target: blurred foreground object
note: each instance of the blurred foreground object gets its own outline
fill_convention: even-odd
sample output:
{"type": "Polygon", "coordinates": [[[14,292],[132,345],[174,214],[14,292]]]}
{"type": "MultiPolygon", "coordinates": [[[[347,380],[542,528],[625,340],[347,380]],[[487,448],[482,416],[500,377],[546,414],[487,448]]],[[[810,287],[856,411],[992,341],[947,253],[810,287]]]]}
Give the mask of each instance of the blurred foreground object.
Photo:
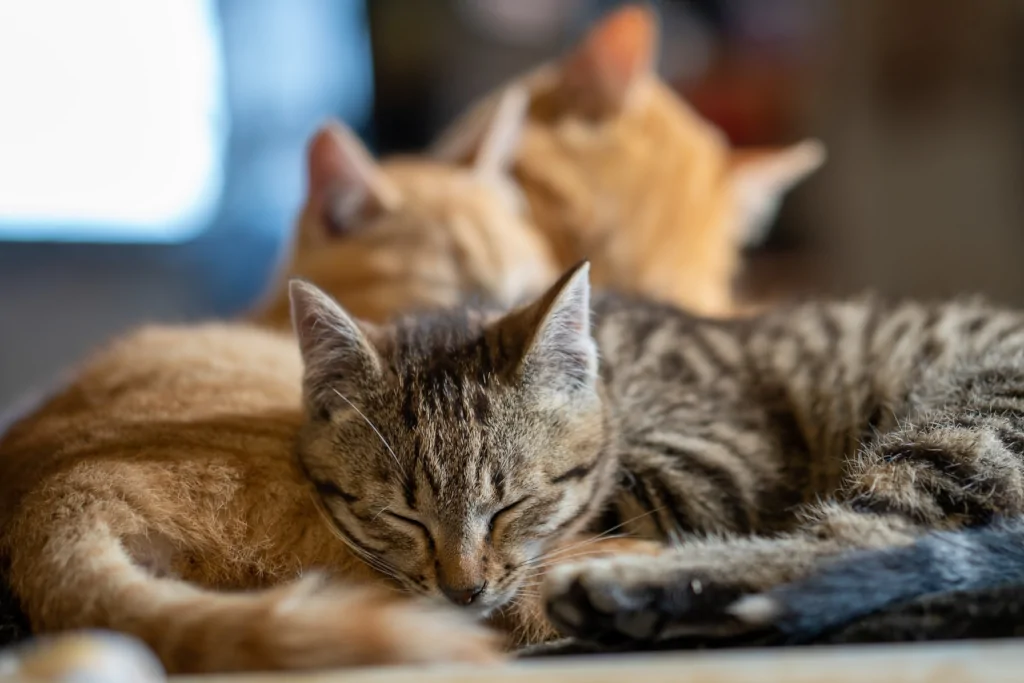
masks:
{"type": "Polygon", "coordinates": [[[164,672],[156,657],[139,641],[121,634],[95,631],[40,638],[0,654],[0,681],[50,681],[64,683],[153,683],[167,680],[164,672]]]}

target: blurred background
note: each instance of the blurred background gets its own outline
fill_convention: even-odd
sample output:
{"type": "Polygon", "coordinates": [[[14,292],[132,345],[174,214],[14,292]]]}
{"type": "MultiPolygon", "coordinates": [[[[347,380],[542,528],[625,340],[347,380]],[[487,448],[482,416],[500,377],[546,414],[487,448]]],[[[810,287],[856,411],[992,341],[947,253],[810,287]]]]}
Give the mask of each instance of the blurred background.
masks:
{"type": "MultiPolygon", "coordinates": [[[[419,150],[470,101],[507,79],[566,49],[595,18],[622,3],[603,0],[38,0],[0,4],[0,412],[26,393],[43,389],[94,345],[142,321],[179,321],[238,314],[254,303],[279,262],[303,194],[303,152],[307,137],[325,117],[337,116],[356,128],[377,153],[419,150]]],[[[789,197],[768,241],[752,255],[740,286],[752,298],[877,289],[891,294],[933,296],[976,291],[1008,303],[1024,305],[1024,5],[1007,0],[668,0],[655,3],[663,23],[660,73],[737,144],[782,144],[810,135],[823,139],[830,152],[828,164],[789,197]]]]}

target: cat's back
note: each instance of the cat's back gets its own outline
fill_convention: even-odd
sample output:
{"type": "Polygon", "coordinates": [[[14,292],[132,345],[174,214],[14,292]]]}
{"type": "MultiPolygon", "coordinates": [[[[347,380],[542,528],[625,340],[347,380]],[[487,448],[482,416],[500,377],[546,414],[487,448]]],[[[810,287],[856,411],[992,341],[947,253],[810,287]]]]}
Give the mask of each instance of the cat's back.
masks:
{"type": "Polygon", "coordinates": [[[301,362],[295,342],[286,335],[241,325],[211,324],[194,326],[147,326],[110,344],[85,362],[70,383],[29,415],[16,422],[0,440],[0,520],[5,519],[26,494],[58,481],[63,485],[117,489],[133,496],[145,491],[172,492],[187,484],[201,491],[204,482],[240,481],[263,470],[288,469],[271,458],[260,458],[265,453],[288,455],[301,421],[300,398],[301,362]]]}
{"type": "Polygon", "coordinates": [[[729,319],[708,318],[690,314],[674,306],[631,295],[607,293],[595,298],[596,332],[606,376],[613,385],[679,383],[703,388],[748,384],[787,383],[793,376],[813,372],[815,380],[829,378],[846,368],[852,375],[868,373],[894,378],[950,369],[991,359],[1024,358],[1024,313],[968,297],[942,301],[889,300],[870,293],[839,299],[814,299],[781,305],[761,313],[729,319]]]}

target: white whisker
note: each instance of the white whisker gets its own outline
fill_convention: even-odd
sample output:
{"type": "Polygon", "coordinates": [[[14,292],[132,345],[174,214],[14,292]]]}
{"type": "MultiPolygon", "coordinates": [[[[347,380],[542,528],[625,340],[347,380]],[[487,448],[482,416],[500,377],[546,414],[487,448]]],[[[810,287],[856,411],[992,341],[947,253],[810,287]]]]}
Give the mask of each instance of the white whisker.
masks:
{"type": "Polygon", "coordinates": [[[375,433],[388,451],[403,476],[407,476],[397,456],[392,448],[375,425],[369,420],[363,412],[358,409],[353,402],[336,389],[332,387],[332,391],[349,405],[366,423],[375,433]]]}
{"type": "Polygon", "coordinates": [[[319,499],[315,499],[315,507],[332,534],[341,541],[358,557],[372,568],[398,582],[408,591],[409,582],[398,570],[382,559],[373,555],[353,542],[338,528],[332,516],[324,507],[319,499]]]}

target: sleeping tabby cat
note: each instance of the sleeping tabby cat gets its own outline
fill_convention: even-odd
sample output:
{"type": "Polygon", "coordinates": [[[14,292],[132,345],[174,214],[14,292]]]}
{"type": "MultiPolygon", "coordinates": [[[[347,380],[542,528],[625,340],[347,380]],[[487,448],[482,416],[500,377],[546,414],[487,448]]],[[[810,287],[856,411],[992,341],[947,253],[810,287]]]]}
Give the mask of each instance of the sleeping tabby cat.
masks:
{"type": "Polygon", "coordinates": [[[887,304],[870,300],[807,303],[745,320],[713,321],[645,300],[606,294],[594,300],[594,337],[586,266],[567,273],[540,301],[502,316],[480,309],[401,321],[385,329],[360,324],[309,287],[295,286],[296,318],[306,366],[307,425],[300,456],[342,538],[412,591],[439,591],[480,614],[529,597],[527,567],[547,564],[540,539],[565,531],[607,532],[618,528],[634,537],[677,544],[659,552],[559,563],[544,580],[544,598],[552,619],[568,634],[603,643],[737,632],[762,626],[774,615],[773,603],[759,593],[813,574],[849,550],[907,546],[930,530],[958,528],[1024,512],[1024,433],[1020,398],[1024,385],[1024,315],[973,302],[887,304]]]}
{"type": "MultiPolygon", "coordinates": [[[[530,91],[529,116],[516,157],[515,174],[538,225],[554,246],[560,266],[566,268],[585,257],[592,261],[594,284],[666,300],[695,312],[718,315],[736,312],[732,286],[743,245],[760,241],[784,193],[820,166],[825,157],[822,145],[810,140],[782,149],[730,149],[721,133],[678,98],[653,70],[659,33],[656,18],[649,7],[627,6],[607,16],[565,57],[515,80],[530,91]]],[[[434,148],[437,156],[453,160],[472,158],[500,97],[493,94],[472,107],[443,134],[434,148]]]]}
{"type": "MultiPolygon", "coordinates": [[[[356,581],[381,579],[334,538],[321,521],[306,481],[291,456],[301,422],[301,361],[291,335],[238,324],[147,328],[119,340],[87,362],[71,383],[0,438],[0,550],[12,588],[36,632],[99,627],[126,631],[146,640],[171,672],[320,667],[367,663],[483,659],[494,656],[490,637],[473,626],[427,608],[394,600],[374,589],[329,587],[313,576],[289,583],[311,568],[322,567],[356,581]]],[[[545,244],[516,216],[500,174],[506,116],[495,127],[494,153],[474,169],[452,169],[439,165],[396,160],[378,167],[348,131],[334,124],[319,132],[309,151],[310,193],[290,271],[316,279],[363,316],[380,321],[408,308],[446,305],[472,293],[499,303],[548,285],[555,276],[545,244]]],[[[269,326],[281,325],[278,294],[257,318],[269,326]]]]}

